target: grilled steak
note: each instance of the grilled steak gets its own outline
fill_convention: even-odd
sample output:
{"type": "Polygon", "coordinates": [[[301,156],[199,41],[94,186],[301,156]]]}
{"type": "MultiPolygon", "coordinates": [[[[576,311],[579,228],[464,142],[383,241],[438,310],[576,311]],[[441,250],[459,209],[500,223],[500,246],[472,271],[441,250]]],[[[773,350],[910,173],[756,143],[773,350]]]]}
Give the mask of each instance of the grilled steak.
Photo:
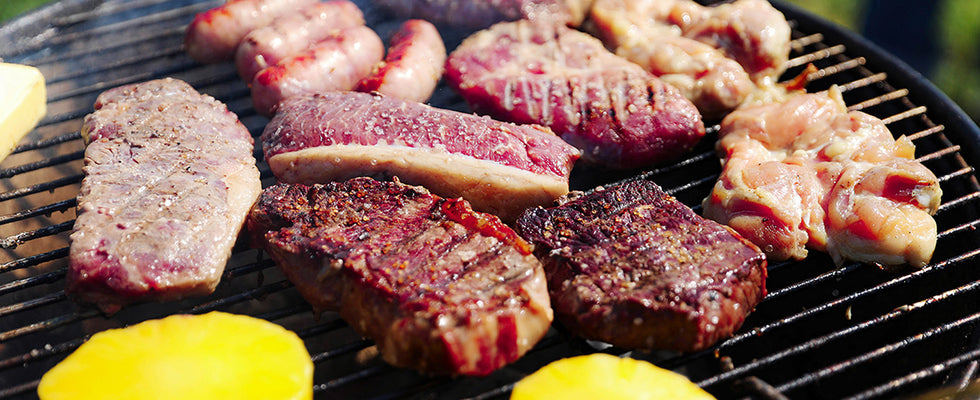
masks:
{"type": "Polygon", "coordinates": [[[472,211],[464,200],[441,199],[423,188],[362,177],[343,182],[312,186],[279,184],[265,190],[249,215],[247,225],[256,243],[266,249],[308,302],[319,310],[336,310],[358,332],[375,340],[384,359],[393,365],[439,374],[485,375],[521,356],[544,335],[553,319],[540,262],[532,256],[530,245],[495,217],[472,211]]]}
{"type": "Polygon", "coordinates": [[[525,208],[552,203],[554,199],[568,192],[568,179],[572,165],[580,153],[545,128],[510,124],[388,97],[354,92],[335,92],[309,97],[298,97],[283,102],[279,112],[267,126],[261,138],[266,159],[277,178],[282,182],[311,184],[342,180],[357,176],[396,176],[406,183],[422,185],[439,195],[447,197],[465,197],[477,210],[494,213],[506,221],[513,221],[525,208]]]}
{"type": "Polygon", "coordinates": [[[484,28],[499,21],[511,21],[526,18],[544,18],[556,20],[574,26],[580,24],[585,17],[593,0],[378,0],[376,3],[393,11],[402,16],[424,19],[435,23],[470,28],[484,28]]]}
{"type": "Polygon", "coordinates": [[[253,141],[248,131],[224,105],[210,97],[199,94],[189,84],[168,78],[112,89],[99,96],[95,104],[96,111],[85,118],[82,133],[88,143],[85,153],[85,174],[78,198],[78,214],[71,238],[67,292],[82,301],[95,303],[109,313],[134,300],[168,300],[209,293],[217,285],[246,214],[261,190],[259,175],[252,153],[253,141]]]}
{"type": "Polygon", "coordinates": [[[584,160],[616,168],[637,168],[678,157],[697,143],[705,132],[701,117],[694,105],[677,91],[635,64],[611,53],[596,39],[584,33],[560,25],[522,21],[502,23],[468,37],[448,58],[445,77],[448,83],[458,91],[474,110],[491,115],[499,119],[519,123],[534,123],[550,127],[565,140],[583,151],[584,160]]]}
{"type": "Polygon", "coordinates": [[[693,351],[704,349],[737,330],[746,316],[765,295],[766,259],[759,249],[725,226],[701,217],[648,181],[635,181],[588,194],[555,208],[528,210],[517,222],[517,231],[535,245],[535,253],[544,263],[556,319],[573,332],[585,337],[629,348],[693,351]]]}

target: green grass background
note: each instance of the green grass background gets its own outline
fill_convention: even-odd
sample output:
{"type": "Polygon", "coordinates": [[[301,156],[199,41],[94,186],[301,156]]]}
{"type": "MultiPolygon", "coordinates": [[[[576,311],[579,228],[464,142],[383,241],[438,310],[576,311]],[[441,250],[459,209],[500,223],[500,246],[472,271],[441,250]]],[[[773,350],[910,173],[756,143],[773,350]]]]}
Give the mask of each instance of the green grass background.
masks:
{"type": "MultiPolygon", "coordinates": [[[[939,17],[939,33],[941,53],[934,72],[928,77],[942,90],[963,108],[976,121],[980,121],[980,58],[977,53],[980,48],[980,0],[944,0],[939,17]]],[[[862,2],[854,0],[786,0],[860,33],[863,13],[862,2]]],[[[7,20],[53,0],[0,0],[0,22],[7,20]]]]}

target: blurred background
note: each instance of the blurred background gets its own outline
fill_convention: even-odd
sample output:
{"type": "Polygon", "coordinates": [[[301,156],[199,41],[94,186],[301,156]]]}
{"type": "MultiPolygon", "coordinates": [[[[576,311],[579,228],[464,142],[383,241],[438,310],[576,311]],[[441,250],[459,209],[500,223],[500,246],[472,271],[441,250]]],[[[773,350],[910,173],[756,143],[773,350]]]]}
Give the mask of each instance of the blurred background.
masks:
{"type": "MultiPolygon", "coordinates": [[[[906,62],[928,78],[957,103],[976,121],[980,121],[980,0],[782,0],[794,4],[861,34],[906,62]]],[[[0,23],[44,4],[53,0],[0,0],[0,23]]]]}

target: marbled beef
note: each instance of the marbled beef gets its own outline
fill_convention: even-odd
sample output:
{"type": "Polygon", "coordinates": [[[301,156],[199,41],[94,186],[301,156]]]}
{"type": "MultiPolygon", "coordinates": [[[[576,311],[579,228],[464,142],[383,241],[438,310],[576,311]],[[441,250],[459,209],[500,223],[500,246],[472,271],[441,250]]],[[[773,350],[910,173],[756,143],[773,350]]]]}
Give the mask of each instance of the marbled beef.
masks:
{"type": "Polygon", "coordinates": [[[674,159],[693,147],[706,132],[697,108],[679,92],[639,66],[608,51],[598,39],[562,25],[521,20],[516,22],[500,23],[469,37],[450,54],[445,75],[447,82],[459,92],[475,111],[488,114],[500,120],[548,126],[565,140],[583,151],[583,160],[615,168],[637,168],[674,159]]]}
{"type": "Polygon", "coordinates": [[[254,143],[248,131],[224,105],[209,96],[201,95],[186,83],[168,78],[112,89],[98,96],[94,113],[86,117],[81,131],[88,144],[85,151],[84,177],[78,197],[78,214],[71,237],[67,292],[82,301],[95,303],[109,313],[135,300],[170,300],[210,293],[218,283],[245,216],[261,190],[259,175],[252,152],[254,143]]]}
{"type": "Polygon", "coordinates": [[[585,337],[628,348],[692,351],[701,350],[730,335],[740,327],[746,316],[765,295],[766,259],[759,249],[727,227],[701,217],[649,181],[635,181],[593,192],[554,208],[528,210],[517,222],[517,231],[535,245],[535,254],[543,260],[556,319],[573,332],[585,337]]]}
{"type": "Polygon", "coordinates": [[[283,102],[278,113],[267,126],[261,137],[266,160],[280,182],[311,184],[342,180],[357,176],[396,176],[404,182],[423,186],[442,197],[464,197],[479,211],[494,213],[509,223],[529,207],[551,204],[554,199],[568,192],[568,179],[573,163],[580,153],[544,127],[516,125],[384,96],[353,92],[333,92],[307,97],[296,97],[283,102]]]}
{"type": "Polygon", "coordinates": [[[393,365],[439,374],[485,375],[519,358],[544,335],[553,319],[540,262],[531,254],[531,246],[495,217],[472,211],[464,200],[440,198],[419,187],[361,177],[344,182],[310,186],[279,184],[264,190],[246,222],[255,242],[266,249],[308,302],[319,310],[336,310],[358,332],[375,340],[384,359],[393,365]]]}

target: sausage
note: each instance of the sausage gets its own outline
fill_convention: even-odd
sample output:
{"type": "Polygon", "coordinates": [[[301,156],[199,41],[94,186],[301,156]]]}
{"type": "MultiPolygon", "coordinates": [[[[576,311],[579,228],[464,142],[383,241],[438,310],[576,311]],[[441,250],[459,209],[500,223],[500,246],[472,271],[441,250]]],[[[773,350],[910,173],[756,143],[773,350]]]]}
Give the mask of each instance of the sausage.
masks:
{"type": "Polygon", "coordinates": [[[184,40],[185,51],[193,58],[202,63],[214,63],[231,60],[239,43],[250,31],[269,24],[276,18],[299,8],[304,8],[318,2],[318,0],[228,0],[225,4],[196,15],[194,19],[188,26],[184,40]]]}
{"type": "Polygon", "coordinates": [[[339,29],[365,24],[364,16],[358,6],[348,0],[333,0],[306,7],[296,13],[280,17],[268,25],[250,32],[240,43],[235,55],[235,61],[239,75],[246,82],[251,82],[256,73],[267,67],[274,65],[284,58],[297,54],[335,33],[339,29]]]}
{"type": "Polygon", "coordinates": [[[424,20],[413,19],[405,22],[392,37],[386,60],[377,64],[370,75],[359,83],[357,90],[365,92],[373,91],[408,101],[425,102],[432,94],[442,74],[447,55],[445,46],[439,33],[434,25],[424,20]]]}
{"type": "Polygon", "coordinates": [[[273,115],[279,102],[289,97],[320,92],[353,90],[362,78],[368,75],[375,64],[379,62],[384,55],[384,45],[379,37],[371,28],[361,25],[340,30],[304,52],[282,60],[278,63],[259,72],[252,81],[251,93],[254,107],[258,113],[268,116],[273,115]]]}

